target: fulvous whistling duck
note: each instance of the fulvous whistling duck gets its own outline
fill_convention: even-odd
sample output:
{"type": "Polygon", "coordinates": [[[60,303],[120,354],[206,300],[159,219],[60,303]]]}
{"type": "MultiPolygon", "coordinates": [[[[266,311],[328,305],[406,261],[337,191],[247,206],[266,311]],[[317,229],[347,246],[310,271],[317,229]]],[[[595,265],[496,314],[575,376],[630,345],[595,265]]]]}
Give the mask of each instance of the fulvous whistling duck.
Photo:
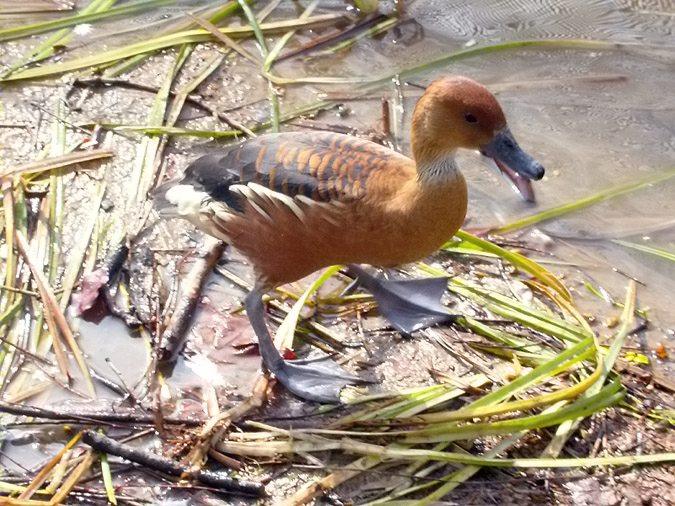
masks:
{"type": "Polygon", "coordinates": [[[246,255],[255,269],[256,285],[244,300],[247,314],[258,339],[262,360],[267,369],[292,392],[305,399],[335,403],[343,386],[360,381],[329,360],[318,361],[284,360],[275,347],[265,322],[263,295],[274,287],[298,280],[325,266],[344,264],[376,298],[381,313],[400,331],[409,332],[453,317],[439,301],[448,279],[385,280],[366,273],[358,264],[391,267],[415,261],[432,253],[455,234],[463,222],[467,208],[467,188],[454,156],[458,148],[477,150],[523,181],[540,180],[545,168],[520,148],[509,129],[499,102],[485,87],[467,77],[449,76],[432,82],[414,108],[411,137],[412,159],[378,144],[351,136],[327,132],[295,132],[266,134],[227,149],[225,153],[203,156],[188,166],[182,180],[161,185],[155,193],[156,204],[164,215],[177,215],[188,220],[207,233],[224,240],[246,255]]]}

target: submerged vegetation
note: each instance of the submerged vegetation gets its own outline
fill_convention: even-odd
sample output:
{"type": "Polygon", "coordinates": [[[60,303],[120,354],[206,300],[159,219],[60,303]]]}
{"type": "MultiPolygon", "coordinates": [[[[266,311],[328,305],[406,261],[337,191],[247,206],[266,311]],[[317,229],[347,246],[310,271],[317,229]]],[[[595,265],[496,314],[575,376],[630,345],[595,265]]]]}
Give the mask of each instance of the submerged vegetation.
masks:
{"type": "MultiPolygon", "coordinates": [[[[42,86],[59,90],[53,107],[40,106],[41,121],[51,124],[49,138],[35,144],[30,161],[2,163],[0,330],[0,411],[5,446],[22,431],[49,450],[26,469],[1,448],[0,502],[11,504],[56,504],[69,500],[133,504],[157,502],[148,494],[233,494],[285,504],[303,504],[336,490],[358,504],[431,504],[470,482],[480,470],[503,469],[500,479],[533,483],[571,476],[551,474],[555,468],[588,470],[670,465],[675,459],[671,438],[619,454],[605,451],[608,434],[668,434],[675,423],[672,382],[647,366],[649,350],[627,347],[627,341],[648,325],[649,309],[639,306],[639,294],[650,288],[627,278],[624,295],[611,295],[580,267],[569,265],[514,233],[673,178],[672,168],[494,227],[457,233],[434,258],[401,271],[410,276],[447,276],[452,312],[462,314],[452,325],[426,330],[409,342],[378,326],[375,303],[367,293],[355,291],[339,265],[326,270],[304,287],[283,287],[269,303],[278,325],[276,343],[292,357],[302,342],[339,357],[350,368],[376,368],[378,358],[370,349],[432,343],[445,369],[432,362],[407,365],[424,373],[414,384],[387,380],[383,386],[345,391],[343,406],[299,406],[273,388],[273,379],[257,371],[245,395],[219,390],[216,378],[178,396],[171,387],[172,362],[189,339],[192,320],[213,270],[235,290],[250,288],[237,264],[219,263],[226,245],[208,239],[201,241],[188,270],[181,269],[194,249],[156,222],[147,194],[177,168],[166,161],[172,146],[202,138],[226,142],[284,128],[311,128],[320,111],[336,109],[347,98],[357,102],[403,84],[461,60],[526,48],[585,51],[651,51],[647,45],[576,39],[550,39],[479,43],[421,63],[367,76],[291,75],[280,63],[319,54],[336,57],[377,35],[395,29],[407,20],[403,0],[388,14],[373,14],[378,2],[355,2],[361,11],[324,9],[318,1],[304,2],[294,18],[277,2],[234,1],[187,11],[129,43],[97,41],[79,49],[76,36],[82,24],[129,19],[175,2],[167,0],[120,1],[94,0],[46,19],[0,29],[2,44],[18,44],[5,54],[0,87],[13,91],[42,86]],[[91,310],[102,307],[132,329],[130,336],[113,336],[120,348],[140,338],[148,355],[147,368],[135,385],[95,345],[85,348],[80,329],[91,310]],[[256,113],[245,117],[200,93],[227,64],[232,74],[241,71],[232,61],[265,78],[265,101],[256,113]],[[72,90],[82,90],[85,98],[96,91],[132,90],[149,106],[127,121],[122,114],[88,113],[86,101],[73,106],[72,90]],[[285,98],[300,85],[350,85],[357,87],[321,90],[323,97],[294,103],[285,98]],[[599,314],[587,314],[582,285],[608,302],[599,314]],[[214,122],[185,125],[185,114],[195,109],[214,122]],[[138,77],[155,64],[159,78],[140,83],[138,77]],[[123,156],[128,172],[111,175],[114,161],[123,156]],[[117,148],[121,142],[131,143],[133,153],[117,148]],[[82,400],[82,404],[62,404],[64,398],[82,400]],[[146,476],[134,486],[128,476],[146,476]],[[382,485],[366,487],[371,476],[382,485]],[[146,492],[155,484],[162,492],[146,492]]],[[[672,251],[615,238],[613,244],[670,263],[675,261],[672,251]]],[[[370,137],[390,143],[398,127],[385,123],[384,131],[370,137]]],[[[232,352],[226,367],[237,367],[238,360],[232,352]]],[[[236,301],[227,318],[241,310],[236,301]]],[[[113,338],[98,330],[96,340],[113,338]]]]}

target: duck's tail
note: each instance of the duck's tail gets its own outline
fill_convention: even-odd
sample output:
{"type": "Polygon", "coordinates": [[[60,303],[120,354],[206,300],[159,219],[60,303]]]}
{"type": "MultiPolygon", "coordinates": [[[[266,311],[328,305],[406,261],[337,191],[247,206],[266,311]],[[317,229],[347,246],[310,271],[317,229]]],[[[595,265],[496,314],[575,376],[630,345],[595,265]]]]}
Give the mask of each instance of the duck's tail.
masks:
{"type": "Polygon", "coordinates": [[[159,185],[151,194],[154,205],[162,216],[172,217],[179,216],[186,217],[197,214],[200,208],[209,201],[215,201],[220,202],[235,210],[241,210],[241,197],[230,190],[230,186],[239,182],[231,172],[222,170],[221,163],[223,157],[216,155],[206,155],[196,160],[189,165],[182,176],[159,185]]]}

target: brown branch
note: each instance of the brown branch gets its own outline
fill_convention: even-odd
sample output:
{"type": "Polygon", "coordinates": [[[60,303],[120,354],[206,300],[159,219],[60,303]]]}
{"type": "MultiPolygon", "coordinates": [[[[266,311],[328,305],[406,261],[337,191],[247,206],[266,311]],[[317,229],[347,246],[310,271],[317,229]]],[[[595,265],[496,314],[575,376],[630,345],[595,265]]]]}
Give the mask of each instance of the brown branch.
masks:
{"type": "Polygon", "coordinates": [[[212,448],[208,452],[208,456],[212,458],[222,465],[238,471],[242,470],[244,466],[239,460],[235,459],[224,454],[212,448]]]}
{"type": "Polygon", "coordinates": [[[187,468],[170,459],[133,447],[122,444],[104,435],[87,429],[82,435],[82,441],[96,450],[111,454],[171,476],[179,477],[188,476],[206,485],[218,488],[229,492],[259,497],[265,493],[262,484],[252,482],[236,480],[230,477],[227,473],[204,470],[191,471],[187,468]]]}
{"type": "Polygon", "coordinates": [[[381,101],[382,113],[382,130],[384,135],[386,139],[391,140],[393,136],[391,130],[391,122],[390,107],[389,100],[383,97],[381,101]]]}
{"type": "Polygon", "coordinates": [[[199,439],[193,447],[188,458],[189,462],[197,469],[201,466],[205,457],[208,453],[211,447],[216,445],[223,437],[232,423],[237,421],[245,416],[252,411],[261,407],[267,398],[267,392],[270,382],[268,375],[259,372],[257,379],[250,397],[244,401],[223,412],[219,413],[207,421],[202,428],[199,435],[199,439]]]}
{"type": "Polygon", "coordinates": [[[345,469],[338,469],[326,476],[313,481],[310,481],[298,489],[294,494],[283,501],[279,506],[298,506],[306,504],[314,500],[347,481],[357,476],[382,461],[375,457],[361,457],[345,469]]]}
{"type": "Polygon", "coordinates": [[[168,363],[175,361],[178,355],[182,351],[187,339],[187,332],[204,284],[208,276],[212,271],[225,250],[225,243],[209,237],[205,241],[197,253],[197,259],[181,284],[181,295],[161,337],[158,352],[159,362],[168,363]]]}
{"type": "Polygon", "coordinates": [[[15,240],[20,253],[29,267],[36,281],[44,306],[44,313],[48,328],[52,336],[53,341],[52,346],[60,372],[62,376],[61,380],[70,381],[70,375],[68,367],[68,360],[66,354],[62,336],[62,332],[66,332],[70,331],[62,312],[61,312],[47,279],[44,274],[35,264],[30,255],[30,248],[23,234],[16,230],[15,233],[15,240]],[[61,319],[57,320],[55,313],[60,313],[61,319]]]}
{"type": "Polygon", "coordinates": [[[318,50],[347,39],[362,31],[366,30],[387,19],[387,16],[380,14],[363,21],[345,30],[336,30],[322,36],[316,37],[308,43],[296,49],[290,50],[276,58],[275,63],[294,57],[301,55],[305,55],[318,50]]]}

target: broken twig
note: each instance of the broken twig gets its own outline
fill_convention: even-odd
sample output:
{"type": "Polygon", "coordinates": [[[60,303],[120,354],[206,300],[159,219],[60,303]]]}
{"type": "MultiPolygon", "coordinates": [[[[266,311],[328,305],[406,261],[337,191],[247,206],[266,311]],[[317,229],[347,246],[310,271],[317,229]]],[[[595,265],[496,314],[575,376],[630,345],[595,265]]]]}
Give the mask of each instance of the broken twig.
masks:
{"type": "Polygon", "coordinates": [[[197,259],[181,284],[181,295],[161,337],[159,348],[158,357],[161,362],[173,362],[182,350],[187,339],[186,333],[190,323],[206,278],[212,271],[225,250],[225,243],[211,238],[207,238],[197,253],[197,259]]]}
{"type": "Polygon", "coordinates": [[[225,491],[258,497],[264,494],[263,486],[257,483],[235,480],[224,472],[206,471],[200,470],[191,473],[188,468],[182,466],[173,460],[133,447],[122,444],[104,435],[87,429],[82,435],[82,441],[96,450],[108,453],[169,475],[178,477],[189,476],[206,485],[218,488],[225,491]]]}
{"type": "Polygon", "coordinates": [[[75,164],[112,157],[115,154],[111,151],[105,150],[94,150],[90,151],[77,151],[65,155],[47,158],[42,160],[35,161],[13,167],[0,173],[0,177],[12,176],[14,175],[41,172],[51,170],[64,168],[75,164]]]}
{"type": "MultiPolygon", "coordinates": [[[[4,401],[0,401],[0,412],[11,414],[17,416],[22,416],[54,420],[67,421],[77,421],[89,423],[120,423],[143,424],[153,424],[155,420],[154,414],[140,414],[130,411],[126,411],[118,410],[112,413],[98,412],[94,412],[88,413],[84,412],[76,413],[65,411],[58,411],[50,409],[33,406],[8,403],[4,401]]],[[[168,416],[163,419],[166,423],[177,425],[183,425],[192,427],[201,425],[204,421],[199,419],[191,418],[179,418],[168,416]]]]}

